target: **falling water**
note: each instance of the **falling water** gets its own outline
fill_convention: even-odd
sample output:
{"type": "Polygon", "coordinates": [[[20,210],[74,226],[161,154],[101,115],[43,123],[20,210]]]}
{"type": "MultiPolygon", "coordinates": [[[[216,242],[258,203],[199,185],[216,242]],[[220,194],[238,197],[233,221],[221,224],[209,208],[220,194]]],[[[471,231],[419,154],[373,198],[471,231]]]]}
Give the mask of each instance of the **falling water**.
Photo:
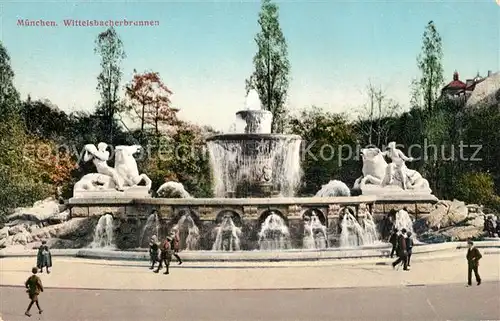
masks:
{"type": "Polygon", "coordinates": [[[216,235],[212,248],[213,251],[240,251],[240,243],[241,229],[235,225],[230,215],[228,215],[223,218],[221,223],[213,230],[216,235]]]}
{"type": "Polygon", "coordinates": [[[364,240],[365,243],[362,245],[373,244],[379,242],[379,237],[377,227],[375,222],[371,213],[367,212],[366,211],[365,216],[362,220],[365,233],[364,240]]]}
{"type": "Polygon", "coordinates": [[[412,236],[412,238],[416,238],[416,235],[413,229],[413,222],[408,212],[402,209],[396,213],[395,217],[394,228],[395,228],[399,231],[403,230],[401,229],[406,229],[407,232],[411,232],[412,236]]]}
{"type": "Polygon", "coordinates": [[[198,250],[198,244],[200,236],[200,231],[193,219],[189,213],[182,215],[177,224],[171,229],[179,232],[180,244],[179,244],[181,249],[189,251],[198,250]]]}
{"type": "Polygon", "coordinates": [[[115,247],[114,243],[113,226],[113,215],[107,214],[100,217],[98,222],[95,228],[93,241],[90,245],[91,248],[96,248],[111,249],[115,247]]]}
{"type": "Polygon", "coordinates": [[[301,177],[300,158],[300,151],[301,141],[294,136],[290,137],[283,136],[279,139],[246,140],[234,138],[234,140],[216,140],[207,142],[214,179],[214,193],[216,197],[226,197],[228,192],[235,192],[238,186],[241,182],[246,180],[259,181],[262,176],[263,168],[269,168],[271,175],[270,184],[272,184],[274,189],[280,191],[282,196],[289,197],[293,196],[297,187],[299,186],[301,177]]]}
{"type": "Polygon", "coordinates": [[[247,94],[246,100],[245,102],[245,106],[247,110],[261,110],[262,108],[262,104],[258,93],[255,89],[251,89],[247,94]]]}
{"type": "Polygon", "coordinates": [[[268,195],[291,197],[299,185],[301,176],[300,159],[300,152],[301,140],[300,136],[294,135],[274,134],[270,132],[273,118],[271,111],[263,110],[258,94],[255,90],[251,90],[246,97],[246,109],[236,112],[237,120],[232,129],[232,133],[213,136],[207,139],[207,143],[214,180],[214,191],[215,197],[246,197],[268,195]]]}
{"type": "Polygon", "coordinates": [[[158,215],[156,211],[155,212],[149,215],[145,224],[141,232],[140,239],[140,246],[143,246],[145,237],[148,233],[150,236],[155,235],[160,238],[159,232],[160,228],[160,224],[158,215]]]}
{"type": "Polygon", "coordinates": [[[344,183],[340,181],[336,180],[331,180],[326,184],[322,185],[322,188],[316,193],[315,197],[329,197],[346,196],[350,196],[350,190],[348,186],[344,183]]]}
{"type": "Polygon", "coordinates": [[[305,221],[304,227],[303,248],[308,249],[323,249],[328,247],[327,230],[326,226],[322,224],[317,215],[314,212],[309,219],[309,216],[305,221]]]}
{"type": "Polygon", "coordinates": [[[372,216],[368,211],[364,212],[365,216],[362,221],[363,222],[363,226],[358,222],[353,214],[348,211],[346,211],[342,220],[341,225],[342,229],[340,237],[340,247],[355,247],[369,245],[373,244],[378,242],[378,234],[375,223],[372,216]]]}
{"type": "Polygon", "coordinates": [[[291,247],[290,240],[290,234],[288,228],[285,223],[284,219],[276,213],[272,212],[264,221],[261,226],[261,230],[258,235],[259,237],[259,248],[262,250],[279,250],[286,249],[291,247]]]}

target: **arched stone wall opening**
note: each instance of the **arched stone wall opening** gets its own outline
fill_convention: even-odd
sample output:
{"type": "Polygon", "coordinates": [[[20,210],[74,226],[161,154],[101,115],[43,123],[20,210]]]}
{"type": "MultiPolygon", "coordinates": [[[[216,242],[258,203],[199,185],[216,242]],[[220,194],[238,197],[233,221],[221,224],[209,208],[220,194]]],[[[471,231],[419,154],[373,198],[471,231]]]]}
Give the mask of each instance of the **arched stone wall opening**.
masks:
{"type": "Polygon", "coordinates": [[[236,226],[241,226],[242,224],[241,214],[234,210],[230,209],[224,209],[220,211],[219,211],[217,215],[216,216],[215,223],[218,224],[222,222],[225,217],[230,217],[236,226]]]}
{"type": "Polygon", "coordinates": [[[274,213],[275,214],[276,214],[282,218],[287,226],[288,226],[288,219],[280,210],[276,209],[268,209],[264,211],[259,215],[258,222],[259,226],[261,226],[264,222],[268,216],[269,216],[274,213]]]}
{"type": "Polygon", "coordinates": [[[201,222],[199,216],[196,211],[188,207],[177,210],[175,215],[171,222],[173,222],[169,230],[168,235],[172,235],[174,233],[178,233],[180,246],[180,250],[186,250],[190,251],[199,249],[200,232],[201,226],[201,222]]]}
{"type": "Polygon", "coordinates": [[[303,221],[307,217],[310,219],[311,216],[316,215],[322,224],[328,227],[328,221],[325,215],[321,209],[317,208],[309,208],[303,212],[302,217],[303,221]]]}

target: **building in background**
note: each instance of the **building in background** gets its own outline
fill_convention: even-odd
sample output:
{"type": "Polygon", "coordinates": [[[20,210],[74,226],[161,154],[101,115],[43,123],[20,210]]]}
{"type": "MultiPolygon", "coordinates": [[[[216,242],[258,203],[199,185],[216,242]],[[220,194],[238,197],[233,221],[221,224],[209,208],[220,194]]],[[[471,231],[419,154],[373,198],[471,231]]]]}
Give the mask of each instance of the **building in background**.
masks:
{"type": "Polygon", "coordinates": [[[480,83],[492,75],[491,69],[485,78],[481,77],[479,71],[474,79],[468,79],[464,82],[459,79],[459,74],[456,70],[453,75],[453,80],[448,84],[442,88],[441,93],[441,98],[446,98],[455,100],[459,100],[465,102],[470,96],[475,89],[476,85],[480,83]]]}

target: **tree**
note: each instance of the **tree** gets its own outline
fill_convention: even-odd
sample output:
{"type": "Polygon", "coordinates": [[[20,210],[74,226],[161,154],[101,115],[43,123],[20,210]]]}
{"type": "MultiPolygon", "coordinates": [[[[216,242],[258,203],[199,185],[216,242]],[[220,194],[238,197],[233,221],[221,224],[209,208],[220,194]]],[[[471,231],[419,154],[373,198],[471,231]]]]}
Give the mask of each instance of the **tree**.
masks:
{"type": "Polygon", "coordinates": [[[369,145],[375,144],[377,147],[381,147],[381,144],[387,144],[391,130],[396,121],[396,117],[401,110],[401,106],[393,100],[387,97],[383,90],[375,87],[371,82],[367,87],[368,99],[368,103],[363,106],[359,112],[357,124],[356,123],[357,131],[369,145]]]}
{"type": "MultiPolygon", "coordinates": [[[[208,159],[208,154],[205,148],[205,136],[207,132],[206,128],[200,127],[194,124],[182,121],[178,121],[171,129],[169,136],[160,136],[161,144],[159,144],[160,148],[154,153],[157,157],[149,157],[140,162],[139,164],[153,181],[154,190],[167,181],[177,181],[182,183],[186,189],[195,197],[212,197],[211,176],[210,165],[208,159]]],[[[214,132],[211,128],[209,131],[214,132]]]]}
{"type": "Polygon", "coordinates": [[[163,83],[158,72],[146,72],[141,74],[135,74],[132,80],[126,87],[126,94],[133,110],[139,118],[141,122],[141,139],[142,141],[145,123],[150,124],[154,126],[155,130],[155,135],[159,136],[159,123],[164,122],[168,124],[172,124],[176,122],[177,118],[176,114],[179,110],[171,107],[171,103],[170,96],[174,93],[163,83]]]}
{"type": "Polygon", "coordinates": [[[5,47],[0,41],[0,135],[0,187],[0,220],[15,207],[30,205],[35,201],[47,197],[51,193],[49,185],[36,180],[38,174],[36,168],[26,163],[24,158],[25,148],[29,138],[25,131],[20,112],[21,105],[19,95],[13,83],[14,75],[10,65],[10,58],[5,47]]]}
{"type": "Polygon", "coordinates": [[[278,6],[269,0],[263,0],[262,3],[258,21],[261,29],[254,39],[259,49],[253,59],[255,69],[252,75],[246,81],[246,90],[255,89],[258,93],[264,109],[272,112],[273,118],[271,128],[272,132],[282,132],[284,129],[284,121],[286,114],[285,102],[286,102],[289,83],[290,64],[288,58],[287,45],[282,31],[279,24],[278,10],[278,6]]]}
{"type": "Polygon", "coordinates": [[[423,107],[429,112],[434,109],[436,100],[438,99],[444,81],[443,74],[442,60],[443,56],[442,45],[442,40],[435,26],[433,21],[429,21],[424,31],[422,43],[422,50],[417,59],[417,65],[421,73],[420,79],[415,79],[412,83],[412,92],[411,103],[415,106],[423,107]]]}
{"type": "Polygon", "coordinates": [[[482,172],[468,172],[459,177],[455,190],[457,197],[467,202],[484,205],[496,211],[500,211],[500,196],[495,194],[495,188],[493,178],[491,174],[482,172]]]}
{"type": "Polygon", "coordinates": [[[345,115],[326,112],[320,108],[314,106],[310,109],[305,109],[301,111],[296,115],[289,117],[288,121],[290,125],[290,132],[301,136],[304,142],[303,155],[301,155],[302,161],[302,168],[304,172],[303,185],[301,192],[307,195],[313,195],[325,184],[330,180],[335,179],[353,183],[356,178],[360,175],[359,162],[356,158],[356,135],[352,126],[348,121],[345,115]]]}
{"type": "Polygon", "coordinates": [[[10,65],[10,58],[8,53],[6,49],[3,45],[2,41],[0,41],[0,116],[3,122],[5,122],[7,117],[11,116],[18,113],[20,106],[20,101],[19,94],[13,84],[14,73],[10,65]]]}
{"type": "Polygon", "coordinates": [[[50,139],[58,141],[61,143],[67,143],[68,137],[67,132],[71,125],[67,114],[60,110],[47,99],[43,100],[32,101],[29,95],[27,100],[22,103],[22,115],[27,133],[45,139],[50,139]]]}
{"type": "Polygon", "coordinates": [[[126,56],[123,48],[123,44],[115,29],[111,27],[98,35],[96,42],[95,53],[101,56],[101,66],[102,70],[98,77],[98,82],[97,89],[100,93],[101,98],[97,113],[102,116],[106,127],[107,137],[111,144],[113,140],[113,124],[115,120],[115,114],[119,113],[123,109],[118,96],[122,74],[120,63],[126,56]]]}

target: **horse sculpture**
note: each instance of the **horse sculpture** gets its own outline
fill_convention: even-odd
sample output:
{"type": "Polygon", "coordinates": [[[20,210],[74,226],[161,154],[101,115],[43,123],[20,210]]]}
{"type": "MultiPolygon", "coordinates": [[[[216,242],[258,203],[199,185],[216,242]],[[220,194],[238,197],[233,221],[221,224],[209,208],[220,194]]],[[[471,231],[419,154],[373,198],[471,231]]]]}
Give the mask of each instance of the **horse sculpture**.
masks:
{"type": "Polygon", "coordinates": [[[141,150],[141,146],[137,145],[133,145],[131,146],[116,146],[115,151],[115,163],[114,167],[118,173],[125,181],[125,186],[135,186],[144,180],[146,187],[151,190],[152,180],[145,174],[139,174],[137,164],[134,155],[141,150]]]}
{"type": "Polygon", "coordinates": [[[139,174],[136,161],[133,155],[139,151],[141,147],[139,145],[125,146],[117,146],[115,149],[115,162],[114,167],[110,167],[107,163],[110,153],[106,151],[107,145],[101,142],[98,148],[91,144],[85,145],[85,150],[84,161],[88,161],[93,160],[95,166],[98,172],[85,175],[74,185],[74,196],[82,192],[105,191],[123,191],[131,187],[134,187],[144,181],[145,185],[143,188],[148,192],[151,188],[152,182],[146,174],[139,174]]]}

